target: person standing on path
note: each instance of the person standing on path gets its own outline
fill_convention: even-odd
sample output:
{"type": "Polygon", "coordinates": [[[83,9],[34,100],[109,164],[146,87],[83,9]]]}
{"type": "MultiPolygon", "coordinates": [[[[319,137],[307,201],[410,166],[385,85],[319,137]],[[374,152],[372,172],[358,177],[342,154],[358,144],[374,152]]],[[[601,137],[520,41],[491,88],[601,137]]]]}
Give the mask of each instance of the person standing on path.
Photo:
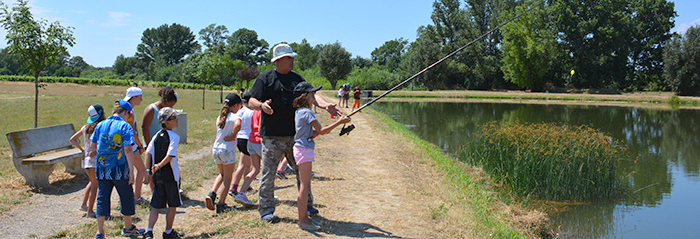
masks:
{"type": "MultiPolygon", "coordinates": [[[[292,71],[297,53],[293,52],[290,46],[286,44],[278,44],[273,49],[273,57],[270,61],[275,63],[276,68],[259,75],[250,91],[251,97],[249,103],[251,109],[262,111],[260,133],[262,140],[262,157],[261,162],[262,176],[259,191],[259,212],[263,221],[274,223],[279,222],[280,218],[274,214],[276,203],[274,196],[274,182],[277,166],[281,158],[285,155],[288,159],[294,159],[292,150],[294,143],[295,128],[294,119],[295,110],[292,104],[294,97],[294,89],[298,83],[306,81],[302,76],[292,71]]],[[[332,115],[340,116],[340,112],[335,104],[328,103],[320,95],[316,95],[314,105],[326,110],[332,115]]],[[[312,215],[319,213],[313,206],[313,198],[309,191],[308,213],[312,215]]],[[[288,161],[297,174],[297,186],[301,185],[297,167],[293,160],[288,161]]]]}
{"type": "Polygon", "coordinates": [[[86,217],[95,218],[96,214],[94,210],[94,206],[98,189],[98,182],[95,176],[96,158],[90,155],[93,151],[90,146],[90,138],[97,124],[98,124],[105,119],[102,106],[98,104],[94,104],[88,107],[88,112],[89,116],[84,126],[69,139],[69,140],[74,146],[82,151],[84,155],[81,165],[85,169],[90,181],[88,183],[86,187],[82,203],[80,210],[87,211],[86,217]],[[79,145],[78,138],[83,135],[84,148],[79,145]]]}
{"type": "MultiPolygon", "coordinates": [[[[132,109],[129,116],[126,121],[132,126],[134,138],[134,141],[131,145],[134,150],[134,164],[137,171],[135,181],[134,190],[134,194],[135,202],[139,204],[147,203],[147,200],[141,196],[143,182],[145,175],[145,167],[142,158],[142,154],[146,151],[139,137],[139,132],[137,127],[138,123],[136,119],[135,111],[136,110],[132,109]]],[[[143,94],[141,89],[137,87],[131,87],[126,90],[126,94],[124,98],[125,101],[129,102],[132,107],[138,106],[143,100],[143,94]]]]}
{"type": "Polygon", "coordinates": [[[126,120],[129,116],[132,109],[131,105],[126,101],[120,99],[115,102],[112,116],[97,125],[90,139],[91,142],[90,147],[93,151],[90,156],[96,156],[96,177],[98,181],[97,205],[96,210],[98,231],[95,237],[97,239],[104,238],[104,227],[105,217],[110,215],[111,193],[113,188],[116,188],[121,202],[120,211],[124,219],[124,227],[121,231],[122,236],[137,236],[142,234],[146,231],[132,224],[132,217],[135,213],[135,207],[134,194],[132,186],[134,179],[134,175],[131,169],[134,169],[133,158],[133,150],[131,145],[133,142],[133,130],[126,120]]]}
{"type": "Polygon", "coordinates": [[[205,205],[208,209],[213,210],[218,214],[230,211],[235,208],[227,206],[225,202],[227,195],[227,191],[231,185],[232,177],[236,169],[236,163],[237,161],[235,156],[236,142],[237,135],[241,127],[241,120],[237,112],[240,110],[241,100],[240,96],[234,93],[230,93],[225,97],[224,104],[216,121],[216,136],[215,141],[212,147],[212,154],[219,171],[219,175],[215,179],[211,190],[205,198],[205,205]],[[219,202],[215,204],[217,194],[216,194],[222,183],[224,185],[220,195],[219,202]]]}
{"type": "Polygon", "coordinates": [[[153,103],[144,109],[142,120],[142,125],[141,127],[143,132],[145,145],[148,145],[153,136],[162,128],[157,119],[159,109],[166,107],[172,107],[176,104],[178,100],[177,93],[175,93],[174,89],[169,86],[164,86],[159,90],[158,94],[161,98],[160,100],[153,103]]]}

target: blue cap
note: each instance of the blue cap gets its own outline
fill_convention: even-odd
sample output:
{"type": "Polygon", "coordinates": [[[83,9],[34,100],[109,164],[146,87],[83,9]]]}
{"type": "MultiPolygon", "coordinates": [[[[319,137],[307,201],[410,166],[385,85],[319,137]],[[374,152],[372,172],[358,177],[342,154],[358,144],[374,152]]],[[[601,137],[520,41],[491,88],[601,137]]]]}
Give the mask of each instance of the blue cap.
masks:
{"type": "Polygon", "coordinates": [[[131,111],[132,109],[132,107],[129,102],[122,99],[120,99],[116,101],[114,105],[114,108],[119,107],[126,109],[127,111],[131,111]]]}

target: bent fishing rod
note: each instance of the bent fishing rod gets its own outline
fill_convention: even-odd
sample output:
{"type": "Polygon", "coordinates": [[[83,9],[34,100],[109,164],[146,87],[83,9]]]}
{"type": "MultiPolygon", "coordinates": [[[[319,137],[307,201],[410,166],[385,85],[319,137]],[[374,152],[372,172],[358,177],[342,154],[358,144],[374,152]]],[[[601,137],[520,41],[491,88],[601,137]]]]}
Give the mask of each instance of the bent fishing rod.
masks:
{"type": "MultiPolygon", "coordinates": [[[[542,1],[540,4],[536,5],[525,11],[517,15],[505,22],[499,25],[493,29],[485,33],[463,46],[454,51],[437,61],[405,80],[388,90],[379,96],[366,103],[357,109],[348,114],[347,117],[351,116],[372,104],[405,84],[422,74],[428,70],[439,64],[483,38],[491,34],[495,31],[499,29],[503,26],[513,21],[526,13],[530,12],[544,3],[546,1],[542,1]]],[[[340,137],[344,134],[349,134],[350,131],[355,128],[352,124],[347,127],[343,127],[341,130],[340,137]]],[[[318,134],[308,140],[310,141],[318,136],[318,134]]]]}

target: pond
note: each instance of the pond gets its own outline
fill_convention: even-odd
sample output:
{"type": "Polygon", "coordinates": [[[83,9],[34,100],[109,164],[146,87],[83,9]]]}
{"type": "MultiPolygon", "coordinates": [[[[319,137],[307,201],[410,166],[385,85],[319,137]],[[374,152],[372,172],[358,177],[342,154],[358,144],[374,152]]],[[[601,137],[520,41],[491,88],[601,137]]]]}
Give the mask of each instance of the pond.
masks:
{"type": "Polygon", "coordinates": [[[388,115],[398,122],[405,125],[420,137],[438,146],[448,153],[455,153],[467,140],[466,136],[480,125],[491,121],[508,122],[514,121],[538,123],[549,122],[576,126],[587,125],[606,133],[614,138],[626,143],[629,148],[629,159],[624,161],[617,174],[631,185],[625,196],[616,200],[565,206],[558,212],[549,212],[553,225],[560,230],[562,238],[697,238],[700,232],[697,218],[700,214],[700,110],[598,106],[527,104],[469,102],[460,103],[420,102],[377,102],[371,107],[388,115]]]}

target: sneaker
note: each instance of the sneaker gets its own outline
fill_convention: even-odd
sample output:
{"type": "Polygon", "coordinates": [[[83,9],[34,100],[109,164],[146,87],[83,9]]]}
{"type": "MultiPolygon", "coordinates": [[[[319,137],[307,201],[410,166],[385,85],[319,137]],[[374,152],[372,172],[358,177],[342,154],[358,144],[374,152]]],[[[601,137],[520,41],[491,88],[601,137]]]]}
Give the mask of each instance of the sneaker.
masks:
{"type": "Polygon", "coordinates": [[[254,203],[250,201],[244,193],[240,193],[235,197],[235,201],[242,204],[245,207],[250,207],[254,205],[254,203]]]}
{"type": "Polygon", "coordinates": [[[205,200],[205,204],[208,209],[211,210],[215,210],[214,202],[215,202],[217,196],[216,193],[217,192],[211,191],[207,196],[205,200]]]}
{"type": "Polygon", "coordinates": [[[94,212],[88,212],[86,215],[86,217],[91,218],[96,218],[96,213],[94,212]]]}
{"type": "Polygon", "coordinates": [[[312,206],[308,206],[307,209],[307,214],[310,216],[314,216],[319,214],[319,211],[312,206]]]}
{"type": "Polygon", "coordinates": [[[300,222],[297,222],[298,227],[303,230],[311,231],[315,231],[321,229],[321,227],[320,226],[313,223],[313,222],[309,224],[305,224],[300,222]]]}
{"type": "Polygon", "coordinates": [[[99,233],[95,235],[95,239],[104,239],[105,238],[103,234],[99,234],[99,233]]]}
{"type": "Polygon", "coordinates": [[[284,172],[277,171],[276,174],[277,178],[286,180],[287,178],[285,174],[284,173],[284,172]]]}
{"type": "Polygon", "coordinates": [[[140,197],[136,199],[135,200],[135,204],[146,204],[150,203],[145,199],[146,198],[140,197]]]}
{"type": "Polygon", "coordinates": [[[88,209],[88,207],[86,206],[81,205],[79,208],[80,211],[87,211],[88,209]]]}
{"type": "Polygon", "coordinates": [[[246,190],[246,192],[250,192],[255,190],[252,186],[248,186],[250,187],[246,190]]]}
{"type": "Polygon", "coordinates": [[[145,230],[134,225],[133,224],[131,229],[122,228],[121,235],[124,236],[137,236],[141,235],[145,233],[145,230]]]}
{"type": "Polygon", "coordinates": [[[281,219],[277,216],[273,214],[269,214],[267,215],[261,216],[261,220],[265,221],[269,223],[276,223],[280,222],[281,219]]]}
{"type": "Polygon", "coordinates": [[[235,207],[231,207],[227,206],[224,202],[224,204],[216,204],[216,213],[219,214],[235,210],[235,207]]]}
{"type": "Polygon", "coordinates": [[[172,229],[171,233],[168,234],[164,232],[163,233],[162,235],[164,239],[173,239],[182,238],[184,235],[184,233],[180,233],[178,232],[174,229],[172,229]]]}
{"type": "Polygon", "coordinates": [[[295,172],[293,168],[291,166],[287,165],[284,170],[284,173],[287,174],[294,174],[295,172]]]}
{"type": "Polygon", "coordinates": [[[149,231],[145,232],[145,233],[143,238],[146,239],[151,239],[155,238],[153,236],[153,231],[149,231]]]}
{"type": "Polygon", "coordinates": [[[229,190],[228,195],[232,196],[233,197],[234,197],[239,193],[233,190],[229,190]]]}

